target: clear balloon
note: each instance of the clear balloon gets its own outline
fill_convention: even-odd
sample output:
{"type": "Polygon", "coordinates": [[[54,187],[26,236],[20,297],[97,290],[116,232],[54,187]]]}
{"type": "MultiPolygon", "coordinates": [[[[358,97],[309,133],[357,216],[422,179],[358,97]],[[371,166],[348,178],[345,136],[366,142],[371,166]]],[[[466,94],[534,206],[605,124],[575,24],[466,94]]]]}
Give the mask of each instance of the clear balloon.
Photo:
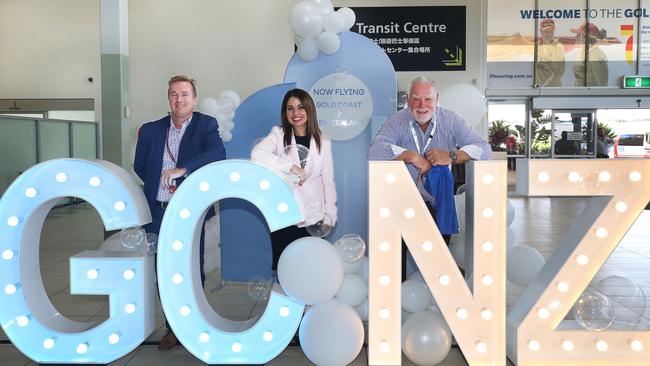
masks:
{"type": "Polygon", "coordinates": [[[322,219],[321,221],[316,222],[315,224],[306,226],[306,229],[309,234],[313,236],[320,237],[326,237],[331,232],[332,228],[332,226],[325,224],[322,219]]]}
{"type": "Polygon", "coordinates": [[[601,331],[609,328],[613,323],[615,315],[614,310],[611,303],[607,297],[599,292],[590,290],[586,290],[581,296],[576,303],[576,321],[585,329],[593,331],[601,331]]]}
{"type": "Polygon", "coordinates": [[[596,288],[600,293],[608,297],[612,305],[615,315],[614,322],[611,328],[616,329],[629,330],[637,328],[643,317],[646,307],[646,298],[642,287],[629,277],[621,274],[608,276],[597,283],[596,288]]]}
{"type": "Polygon", "coordinates": [[[335,299],[332,299],[322,304],[316,305],[307,311],[300,325],[299,334],[302,351],[311,362],[317,365],[347,365],[354,361],[362,349],[364,337],[364,329],[361,319],[355,310],[335,299]]]}
{"type": "Polygon", "coordinates": [[[317,5],[306,1],[302,1],[293,7],[290,14],[290,24],[294,32],[300,36],[306,38],[312,38],[317,36],[323,30],[323,16],[317,5]]]}
{"type": "Polygon", "coordinates": [[[319,35],[317,36],[316,41],[317,46],[320,51],[327,55],[331,55],[335,53],[339,50],[341,42],[339,37],[336,33],[328,31],[324,31],[319,35]]]}
{"type": "Polygon", "coordinates": [[[279,282],[287,295],[304,304],[311,305],[322,303],[334,297],[341,287],[344,275],[342,262],[331,244],[323,239],[315,237],[305,237],[294,241],[283,251],[279,259],[277,270],[279,282]]]}
{"type": "Polygon", "coordinates": [[[434,365],[443,361],[447,356],[451,348],[451,336],[446,325],[441,317],[431,312],[424,311],[412,315],[402,326],[402,350],[409,360],[418,365],[434,365]]]}
{"type": "Polygon", "coordinates": [[[147,233],[146,236],[146,246],[143,246],[144,251],[148,253],[154,254],[157,253],[158,241],[158,235],[157,235],[153,233],[147,233]]]}
{"type": "Polygon", "coordinates": [[[339,255],[344,262],[352,263],[356,263],[358,261],[364,256],[366,247],[365,242],[359,235],[355,234],[346,234],[337,240],[334,245],[339,255]]]}
{"type": "Polygon", "coordinates": [[[319,50],[315,38],[306,38],[298,44],[297,49],[297,53],[299,57],[303,60],[308,62],[314,60],[318,55],[319,50]]]}
{"type": "Polygon", "coordinates": [[[248,292],[249,298],[255,301],[264,301],[269,299],[272,290],[273,282],[270,280],[260,276],[253,276],[248,282],[248,292]]]}
{"type": "MultiPolygon", "coordinates": [[[[291,165],[293,169],[285,173],[287,178],[291,182],[297,183],[301,180],[303,180],[308,176],[307,168],[309,168],[308,163],[310,159],[309,153],[309,149],[302,145],[298,144],[292,144],[286,146],[279,158],[284,163],[283,165],[291,165]],[[300,170],[302,170],[301,174],[296,173],[300,170]]],[[[306,201],[308,205],[310,201],[306,201]]]]}
{"type": "Polygon", "coordinates": [[[120,234],[120,239],[123,247],[130,249],[135,249],[139,250],[145,243],[146,238],[146,234],[144,229],[140,227],[134,227],[132,228],[123,229],[120,234]]]}

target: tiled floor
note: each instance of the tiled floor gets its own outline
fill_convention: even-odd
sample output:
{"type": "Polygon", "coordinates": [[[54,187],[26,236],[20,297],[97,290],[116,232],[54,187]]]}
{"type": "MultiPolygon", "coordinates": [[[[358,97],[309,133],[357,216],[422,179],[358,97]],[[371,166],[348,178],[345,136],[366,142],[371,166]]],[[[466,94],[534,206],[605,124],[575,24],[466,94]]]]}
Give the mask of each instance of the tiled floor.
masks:
{"type": "MultiPolygon", "coordinates": [[[[104,233],[97,213],[87,203],[54,209],[49,215],[43,228],[40,255],[41,269],[46,291],[59,311],[67,317],[75,320],[100,322],[108,317],[108,305],[106,296],[69,296],[69,257],[86,249],[96,249],[103,241],[104,233]]],[[[517,213],[512,226],[520,243],[537,248],[545,258],[549,257],[575,218],[585,207],[587,200],[583,198],[534,198],[510,197],[517,213]]],[[[650,211],[645,211],[599,273],[596,279],[601,279],[612,273],[621,273],[633,279],[650,295],[650,248],[648,244],[650,225],[650,211]]],[[[229,284],[222,288],[218,271],[208,277],[206,284],[206,294],[214,309],[222,315],[235,320],[247,319],[263,311],[265,304],[252,301],[248,295],[247,286],[240,284],[229,284]]],[[[156,316],[156,330],[143,345],[113,364],[118,365],[199,365],[203,364],[180,346],[168,352],[160,353],[154,343],[164,335],[164,320],[159,304],[156,316]]],[[[14,348],[0,329],[0,364],[8,366],[34,364],[14,348]]],[[[289,347],[268,365],[280,366],[311,365],[298,347],[289,347]]],[[[466,365],[464,358],[456,347],[451,352],[441,365],[466,365]]],[[[523,289],[515,285],[509,288],[508,309],[512,307],[523,289]]],[[[650,313],[644,308],[639,310],[643,316],[640,327],[650,330],[650,313]]],[[[366,349],[364,348],[352,365],[367,365],[366,349]]],[[[403,365],[414,365],[404,358],[403,365]]]]}

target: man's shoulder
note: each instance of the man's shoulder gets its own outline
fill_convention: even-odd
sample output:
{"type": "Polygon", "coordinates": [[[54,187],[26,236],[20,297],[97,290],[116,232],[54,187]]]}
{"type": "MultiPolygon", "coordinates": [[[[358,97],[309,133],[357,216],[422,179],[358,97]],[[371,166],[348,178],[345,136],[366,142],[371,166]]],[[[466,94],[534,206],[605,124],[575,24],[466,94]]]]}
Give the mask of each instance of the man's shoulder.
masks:
{"type": "Polygon", "coordinates": [[[140,128],[141,133],[145,131],[149,131],[157,129],[162,128],[169,125],[170,116],[166,116],[159,119],[157,120],[144,123],[140,128]]]}
{"type": "Polygon", "coordinates": [[[199,112],[193,112],[193,115],[192,120],[196,120],[198,122],[196,123],[204,124],[217,123],[217,121],[215,117],[199,112]]]}

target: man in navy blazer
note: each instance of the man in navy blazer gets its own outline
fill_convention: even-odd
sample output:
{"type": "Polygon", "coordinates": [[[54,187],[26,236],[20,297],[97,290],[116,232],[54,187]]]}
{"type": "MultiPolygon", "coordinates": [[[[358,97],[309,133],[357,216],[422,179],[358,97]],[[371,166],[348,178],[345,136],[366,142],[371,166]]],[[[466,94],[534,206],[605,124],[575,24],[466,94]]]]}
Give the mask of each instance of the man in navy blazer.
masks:
{"type": "MultiPolygon", "coordinates": [[[[197,103],[196,87],[193,80],[183,74],[171,78],[168,83],[168,101],[172,114],[156,121],[145,123],[139,130],[133,169],[144,182],[144,192],[151,212],[152,222],[144,227],[146,231],[157,235],[168,203],[176,187],[182,183],[185,177],[205,165],[226,158],[225,149],[219,134],[217,121],[213,117],[193,111],[197,103]]],[[[177,343],[176,337],[168,326],[168,331],[159,344],[159,349],[166,350],[173,348],[177,343]]],[[[200,243],[200,263],[202,285],[206,279],[203,270],[204,257],[204,229],[202,229],[200,243]]],[[[212,207],[206,216],[206,220],[215,215],[212,207]]]]}

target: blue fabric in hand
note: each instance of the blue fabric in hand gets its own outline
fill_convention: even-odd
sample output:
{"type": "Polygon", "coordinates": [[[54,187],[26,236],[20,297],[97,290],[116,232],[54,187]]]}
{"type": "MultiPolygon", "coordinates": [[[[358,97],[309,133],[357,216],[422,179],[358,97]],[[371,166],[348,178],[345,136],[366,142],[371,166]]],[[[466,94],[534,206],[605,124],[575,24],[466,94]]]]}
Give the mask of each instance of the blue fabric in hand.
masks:
{"type": "Polygon", "coordinates": [[[433,166],[427,174],[427,178],[424,184],[425,189],[432,195],[435,200],[436,216],[436,223],[441,234],[458,234],[459,230],[454,198],[454,179],[450,169],[446,166],[433,166]]]}

